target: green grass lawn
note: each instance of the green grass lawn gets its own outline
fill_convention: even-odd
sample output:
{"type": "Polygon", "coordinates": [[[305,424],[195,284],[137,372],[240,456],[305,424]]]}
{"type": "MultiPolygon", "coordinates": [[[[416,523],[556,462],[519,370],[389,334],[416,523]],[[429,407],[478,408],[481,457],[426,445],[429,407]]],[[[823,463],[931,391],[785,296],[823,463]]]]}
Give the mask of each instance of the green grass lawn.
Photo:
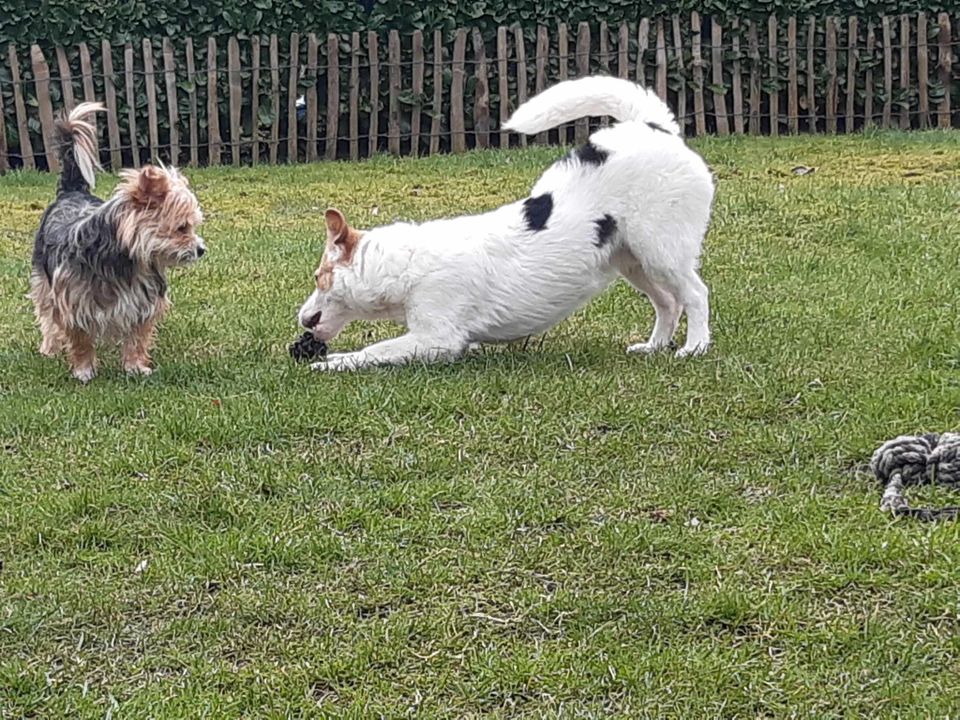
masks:
{"type": "MultiPolygon", "coordinates": [[[[206,212],[207,257],[172,277],[173,309],[160,334],[153,377],[129,380],[109,350],[100,376],[85,388],[72,380],[63,362],[42,359],[26,293],[32,233],[56,183],[49,174],[0,177],[0,718],[337,717],[714,717],[945,716],[957,711],[960,681],[960,525],[893,521],[878,511],[879,490],[863,468],[876,444],[896,434],[960,426],[960,132],[830,138],[704,140],[697,143],[719,179],[716,208],[702,270],[712,293],[715,346],[703,359],[627,357],[624,347],[647,334],[653,318],[648,302],[620,282],[578,315],[527,346],[489,347],[454,365],[317,376],[289,361],[286,349],[322,247],[323,208],[338,205],[357,226],[483,210],[522,196],[560,148],[412,160],[189,172],[206,212]],[[790,170],[801,163],[817,170],[801,177],[790,170]]],[[[356,324],[332,344],[342,351],[397,333],[390,325],[356,324]]],[[[949,493],[914,493],[919,502],[949,502],[949,493]]]]}

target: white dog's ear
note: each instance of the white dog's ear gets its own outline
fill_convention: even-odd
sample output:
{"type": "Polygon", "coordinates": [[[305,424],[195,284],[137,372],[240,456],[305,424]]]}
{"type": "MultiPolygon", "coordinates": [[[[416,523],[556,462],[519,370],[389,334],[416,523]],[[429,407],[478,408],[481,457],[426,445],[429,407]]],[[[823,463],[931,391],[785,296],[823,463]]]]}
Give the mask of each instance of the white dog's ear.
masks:
{"type": "Polygon", "coordinates": [[[329,208],[325,213],[325,218],[328,242],[338,242],[347,234],[348,226],[344,216],[337,208],[329,208]]]}
{"type": "Polygon", "coordinates": [[[343,214],[335,208],[330,208],[325,213],[325,219],[327,231],[327,245],[336,245],[339,249],[339,255],[338,262],[345,264],[350,262],[362,234],[349,226],[343,214]]]}

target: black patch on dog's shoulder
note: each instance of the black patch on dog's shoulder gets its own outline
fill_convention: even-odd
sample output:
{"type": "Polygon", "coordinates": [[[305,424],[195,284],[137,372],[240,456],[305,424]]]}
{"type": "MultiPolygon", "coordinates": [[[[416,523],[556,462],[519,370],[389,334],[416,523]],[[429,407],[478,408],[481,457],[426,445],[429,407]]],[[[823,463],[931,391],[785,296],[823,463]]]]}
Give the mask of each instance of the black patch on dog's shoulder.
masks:
{"type": "Polygon", "coordinates": [[[649,126],[648,127],[655,131],[662,132],[666,134],[672,134],[666,129],[660,125],[654,122],[649,122],[645,123],[649,126]]]}
{"type": "Polygon", "coordinates": [[[531,197],[524,201],[523,206],[523,212],[526,224],[529,230],[534,231],[539,231],[544,229],[552,212],[553,206],[553,201],[552,194],[548,192],[536,197],[531,197]]]}
{"type": "Polygon", "coordinates": [[[602,218],[594,221],[596,226],[596,240],[595,245],[600,248],[610,241],[617,229],[617,222],[615,218],[609,214],[605,214],[602,218]]]}
{"type": "Polygon", "coordinates": [[[573,152],[573,156],[583,164],[601,165],[610,157],[608,152],[599,148],[591,142],[587,143],[577,148],[573,152]]]}

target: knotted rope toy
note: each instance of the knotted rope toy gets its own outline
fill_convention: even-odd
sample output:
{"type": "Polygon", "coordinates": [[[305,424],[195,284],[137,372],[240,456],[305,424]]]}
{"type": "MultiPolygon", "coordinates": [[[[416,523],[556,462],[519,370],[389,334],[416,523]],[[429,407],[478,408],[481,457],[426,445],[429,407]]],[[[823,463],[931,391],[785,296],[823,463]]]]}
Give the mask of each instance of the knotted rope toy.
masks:
{"type": "Polygon", "coordinates": [[[960,506],[949,506],[941,509],[929,508],[911,508],[903,493],[904,487],[912,485],[936,484],[959,488],[960,484],[960,433],[948,433],[941,434],[931,433],[913,436],[900,436],[881,445],[874,453],[870,462],[870,468],[884,487],[880,505],[880,509],[899,517],[912,517],[925,521],[944,519],[955,519],[960,517],[960,506]]]}
{"type": "Polygon", "coordinates": [[[317,357],[325,357],[327,353],[327,346],[325,342],[314,338],[313,334],[309,332],[305,332],[293,343],[289,347],[289,352],[294,361],[299,362],[304,362],[317,357]]]}

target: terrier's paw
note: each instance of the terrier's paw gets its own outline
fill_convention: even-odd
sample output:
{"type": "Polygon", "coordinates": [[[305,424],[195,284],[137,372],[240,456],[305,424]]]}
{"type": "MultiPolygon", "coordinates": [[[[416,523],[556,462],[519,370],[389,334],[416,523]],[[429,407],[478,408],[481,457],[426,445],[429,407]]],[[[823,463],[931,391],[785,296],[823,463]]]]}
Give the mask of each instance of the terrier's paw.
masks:
{"type": "Polygon", "coordinates": [[[40,346],[39,353],[43,356],[49,358],[53,358],[60,354],[62,350],[62,346],[57,343],[44,341],[40,346]]]}
{"type": "Polygon", "coordinates": [[[127,375],[134,376],[140,375],[141,376],[148,376],[155,372],[153,368],[146,364],[132,364],[123,366],[127,375]]]}
{"type": "Polygon", "coordinates": [[[83,366],[72,369],[72,376],[82,383],[85,384],[91,381],[96,375],[96,368],[93,366],[83,366]]]}

